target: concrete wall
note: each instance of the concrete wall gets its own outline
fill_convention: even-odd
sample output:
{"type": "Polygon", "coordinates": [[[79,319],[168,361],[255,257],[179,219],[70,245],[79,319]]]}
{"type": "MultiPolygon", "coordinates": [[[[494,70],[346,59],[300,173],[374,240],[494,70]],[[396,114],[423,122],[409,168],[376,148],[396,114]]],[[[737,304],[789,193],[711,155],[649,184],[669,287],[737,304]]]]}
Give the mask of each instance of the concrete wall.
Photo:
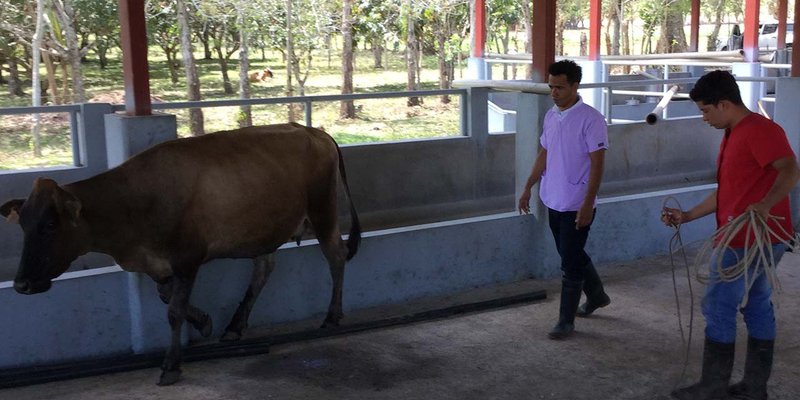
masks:
{"type": "MultiPolygon", "coordinates": [[[[345,312],[377,305],[399,303],[425,296],[440,296],[476,287],[559,275],[559,260],[542,213],[522,217],[513,212],[498,213],[486,204],[502,203],[502,208],[513,210],[519,181],[526,178],[536,153],[542,113],[548,108],[548,97],[520,93],[516,135],[486,135],[486,92],[471,95],[471,109],[484,108],[470,115],[471,137],[347,147],[343,149],[354,199],[362,214],[387,225],[406,225],[415,218],[439,218],[452,208],[491,214],[366,232],[359,253],[347,266],[344,293],[345,312]]],[[[165,307],[158,299],[153,282],[138,274],[127,273],[112,267],[65,273],[47,293],[24,297],[14,292],[10,282],[0,282],[0,319],[9,323],[0,332],[0,368],[51,363],[164,348],[169,338],[165,307]]],[[[596,220],[587,247],[597,264],[622,261],[664,252],[673,231],[658,222],[664,197],[673,196],[687,209],[713,191],[713,167],[720,134],[698,119],[661,121],[653,127],[640,123],[611,126],[607,168],[596,220]]],[[[251,327],[324,316],[330,294],[330,280],[327,267],[315,241],[285,245],[278,253],[278,266],[253,312],[251,327]]],[[[191,301],[212,315],[218,336],[243,295],[250,273],[249,260],[217,260],[203,267],[191,301]]],[[[707,237],[714,229],[713,218],[707,217],[682,228],[684,242],[691,243],[707,237]]],[[[780,116],[791,129],[790,142],[798,148],[797,113],[781,108],[780,116]]],[[[19,227],[3,225],[0,244],[20,239],[19,227]]],[[[8,189],[0,183],[0,190],[27,192],[25,188],[8,189]]],[[[194,331],[187,338],[196,338],[194,331]]]]}

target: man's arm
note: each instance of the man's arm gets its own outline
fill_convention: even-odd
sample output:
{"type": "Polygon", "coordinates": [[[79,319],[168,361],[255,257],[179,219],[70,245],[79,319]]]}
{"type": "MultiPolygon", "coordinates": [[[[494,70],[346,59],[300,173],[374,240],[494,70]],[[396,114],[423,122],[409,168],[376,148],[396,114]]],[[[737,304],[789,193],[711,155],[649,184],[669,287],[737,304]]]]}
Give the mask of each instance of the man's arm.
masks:
{"type": "Polygon", "coordinates": [[[518,203],[518,209],[520,213],[529,214],[530,212],[530,208],[529,204],[531,195],[531,189],[541,178],[546,166],[547,150],[543,148],[541,148],[538,154],[530,175],[527,180],[526,184],[518,203]]]}
{"type": "Polygon", "coordinates": [[[681,210],[665,207],[662,211],[662,221],[665,225],[674,226],[688,222],[708,215],[716,211],[717,193],[716,188],[709,196],[693,208],[685,212],[681,210]]]}
{"type": "Polygon", "coordinates": [[[590,161],[590,170],[588,182],[587,192],[582,205],[577,214],[576,221],[576,230],[590,224],[592,219],[595,199],[599,190],[600,185],[604,168],[605,149],[601,149],[593,152],[589,153],[590,161]]]}
{"type": "Polygon", "coordinates": [[[769,216],[769,210],[782,199],[785,198],[792,189],[797,183],[800,178],[800,171],[795,157],[785,157],[774,161],[771,165],[779,172],[770,190],[762,200],[749,206],[746,211],[754,210],[765,219],[769,216]]]}

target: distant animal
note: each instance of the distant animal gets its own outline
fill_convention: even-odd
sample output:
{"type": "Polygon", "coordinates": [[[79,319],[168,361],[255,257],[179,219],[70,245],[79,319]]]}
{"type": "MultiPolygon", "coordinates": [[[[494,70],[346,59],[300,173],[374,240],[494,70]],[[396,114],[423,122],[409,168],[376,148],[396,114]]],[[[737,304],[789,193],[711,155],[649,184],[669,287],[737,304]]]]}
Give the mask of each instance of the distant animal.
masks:
{"type": "Polygon", "coordinates": [[[249,76],[249,81],[252,82],[261,82],[265,81],[269,78],[273,78],[273,73],[269,68],[265,68],[265,69],[255,72],[250,73],[249,76]]]}
{"type": "Polygon", "coordinates": [[[274,252],[284,243],[302,233],[309,223],[329,264],[333,285],[332,296],[323,327],[338,325],[342,315],[342,290],[345,261],[356,255],[362,231],[350,194],[340,149],[334,140],[323,131],[293,123],[244,128],[166,142],[144,151],[115,168],[85,180],[61,186],[51,179],[37,178],[28,199],[12,199],[0,207],[0,213],[10,221],[19,223],[24,233],[24,245],[14,287],[19,293],[34,294],[50,290],[51,280],[62,274],[77,257],[91,251],[110,254],[124,270],[145,273],[156,282],[161,299],[167,304],[172,341],[163,363],[159,385],[176,383],[180,375],[180,329],[184,319],[206,336],[212,332],[210,316],[188,302],[200,265],[215,258],[255,258],[252,282],[221,340],[238,340],[246,326],[250,312],[274,265],[274,252]],[[337,209],[337,190],[340,179],[349,203],[351,226],[346,242],[341,238],[337,209]]]}

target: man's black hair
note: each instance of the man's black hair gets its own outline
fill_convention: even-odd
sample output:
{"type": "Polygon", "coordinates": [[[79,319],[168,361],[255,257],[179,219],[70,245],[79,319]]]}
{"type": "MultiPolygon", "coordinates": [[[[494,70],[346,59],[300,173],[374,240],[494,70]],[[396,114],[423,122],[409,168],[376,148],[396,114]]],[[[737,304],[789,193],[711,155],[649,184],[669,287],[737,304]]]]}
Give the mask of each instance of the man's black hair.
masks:
{"type": "Polygon", "coordinates": [[[571,60],[561,60],[550,65],[548,69],[548,73],[553,76],[562,75],[566,75],[567,81],[571,84],[580,83],[582,78],[582,68],[573,61],[571,60]]]}
{"type": "Polygon", "coordinates": [[[739,88],[735,78],[730,72],[722,70],[715,70],[704,75],[697,81],[689,94],[692,101],[701,102],[707,105],[718,105],[720,101],[727,100],[737,105],[744,105],[741,96],[739,88]]]}

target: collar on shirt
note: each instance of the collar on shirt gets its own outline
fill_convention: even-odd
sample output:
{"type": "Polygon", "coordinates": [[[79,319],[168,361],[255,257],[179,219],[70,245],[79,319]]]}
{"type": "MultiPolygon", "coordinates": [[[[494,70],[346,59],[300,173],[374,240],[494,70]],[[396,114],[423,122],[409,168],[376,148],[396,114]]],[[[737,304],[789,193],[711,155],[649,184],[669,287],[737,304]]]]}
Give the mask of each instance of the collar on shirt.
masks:
{"type": "Polygon", "coordinates": [[[568,113],[572,110],[576,109],[579,106],[583,104],[582,98],[579,95],[578,98],[577,102],[570,107],[564,110],[560,110],[557,105],[552,106],[555,112],[555,114],[558,116],[560,120],[562,120],[567,117],[568,113]]]}

